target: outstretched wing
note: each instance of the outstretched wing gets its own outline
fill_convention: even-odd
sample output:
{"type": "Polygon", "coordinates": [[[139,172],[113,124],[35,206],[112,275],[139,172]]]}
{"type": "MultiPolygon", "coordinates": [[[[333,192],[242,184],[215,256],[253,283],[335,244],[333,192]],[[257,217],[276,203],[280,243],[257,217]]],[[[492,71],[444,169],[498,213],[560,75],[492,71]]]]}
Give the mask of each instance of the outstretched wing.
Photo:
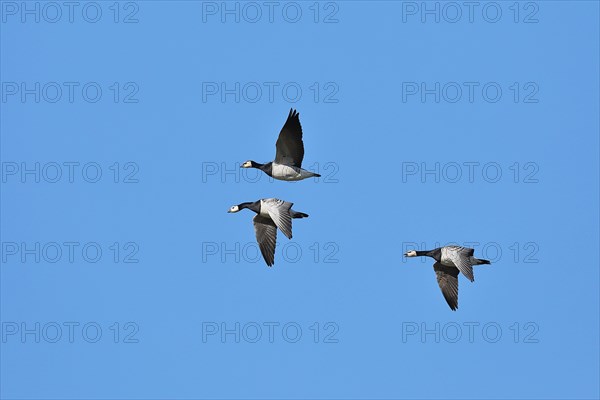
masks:
{"type": "Polygon", "coordinates": [[[276,150],[275,163],[288,165],[300,168],[304,157],[304,149],[302,137],[302,128],[299,119],[299,114],[296,110],[290,109],[290,112],[284,125],[280,132],[276,145],[276,150]]]}
{"type": "Polygon", "coordinates": [[[437,279],[438,284],[447,303],[454,312],[458,307],[458,277],[459,271],[457,268],[445,266],[437,261],[433,266],[437,279]]]}
{"type": "Polygon", "coordinates": [[[272,266],[274,263],[275,250],[277,233],[277,227],[271,219],[257,214],[253,219],[256,237],[260,250],[265,261],[268,266],[272,266]]]}
{"type": "Polygon", "coordinates": [[[474,254],[474,249],[458,246],[446,246],[446,255],[454,264],[464,276],[472,282],[474,281],[474,277],[473,270],[470,257],[474,254]]]}
{"type": "Polygon", "coordinates": [[[263,206],[275,224],[289,240],[292,238],[292,219],[290,210],[293,204],[282,200],[270,198],[272,199],[263,199],[262,201],[261,210],[263,206]]]}

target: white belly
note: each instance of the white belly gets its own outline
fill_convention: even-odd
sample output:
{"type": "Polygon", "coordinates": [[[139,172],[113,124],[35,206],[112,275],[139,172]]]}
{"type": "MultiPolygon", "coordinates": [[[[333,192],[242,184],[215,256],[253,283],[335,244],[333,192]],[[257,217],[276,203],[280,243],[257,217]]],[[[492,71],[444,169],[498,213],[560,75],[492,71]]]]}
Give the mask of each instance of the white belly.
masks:
{"type": "Polygon", "coordinates": [[[271,218],[268,212],[269,205],[265,204],[264,200],[261,200],[261,204],[260,213],[259,213],[261,216],[271,218]]]}
{"type": "Polygon", "coordinates": [[[455,265],[451,258],[449,256],[449,252],[447,249],[443,248],[441,250],[441,254],[440,263],[446,266],[449,266],[454,267],[455,265]]]}
{"type": "Polygon", "coordinates": [[[295,181],[303,179],[303,175],[301,174],[301,170],[297,168],[288,166],[287,165],[272,163],[272,174],[273,178],[282,180],[291,181],[295,181]]]}

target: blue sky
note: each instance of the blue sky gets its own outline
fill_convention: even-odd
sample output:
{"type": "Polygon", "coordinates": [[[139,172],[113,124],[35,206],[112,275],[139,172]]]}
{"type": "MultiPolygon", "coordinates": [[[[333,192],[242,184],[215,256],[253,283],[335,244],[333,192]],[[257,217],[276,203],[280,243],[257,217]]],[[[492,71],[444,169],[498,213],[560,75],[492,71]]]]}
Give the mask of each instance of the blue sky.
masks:
{"type": "Polygon", "coordinates": [[[0,396],[7,399],[69,398],[586,398],[599,398],[599,47],[598,2],[482,2],[471,9],[462,2],[233,2],[159,1],[79,3],[72,9],[62,3],[2,2],[0,31],[1,131],[1,289],[0,396]],[[231,205],[268,197],[284,198],[311,217],[295,221],[292,241],[280,234],[274,267],[268,268],[257,254],[250,212],[226,214],[231,205]],[[323,178],[288,184],[237,167],[244,160],[272,161],[277,135],[291,107],[299,110],[306,151],[303,166],[321,172],[323,178]],[[437,286],[431,260],[401,258],[409,248],[427,249],[451,242],[474,247],[476,256],[492,259],[492,265],[476,267],[474,284],[460,276],[459,311],[450,311],[437,286]]]}

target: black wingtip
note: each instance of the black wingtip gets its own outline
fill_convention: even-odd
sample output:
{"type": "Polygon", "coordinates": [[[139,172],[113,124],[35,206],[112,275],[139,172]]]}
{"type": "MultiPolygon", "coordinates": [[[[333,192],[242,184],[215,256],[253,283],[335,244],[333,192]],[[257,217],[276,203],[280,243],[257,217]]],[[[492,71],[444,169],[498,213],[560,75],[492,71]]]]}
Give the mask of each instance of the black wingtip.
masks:
{"type": "Polygon", "coordinates": [[[263,259],[268,267],[272,267],[273,266],[275,261],[274,256],[275,255],[271,256],[273,255],[266,253],[266,254],[261,250],[261,254],[262,252],[263,259]]]}
{"type": "Polygon", "coordinates": [[[446,301],[449,307],[452,311],[456,311],[458,308],[458,303],[453,300],[455,299],[446,299],[446,301]]]}
{"type": "Polygon", "coordinates": [[[289,111],[288,119],[291,118],[295,118],[299,117],[299,114],[296,109],[290,108],[290,113],[289,111]]]}

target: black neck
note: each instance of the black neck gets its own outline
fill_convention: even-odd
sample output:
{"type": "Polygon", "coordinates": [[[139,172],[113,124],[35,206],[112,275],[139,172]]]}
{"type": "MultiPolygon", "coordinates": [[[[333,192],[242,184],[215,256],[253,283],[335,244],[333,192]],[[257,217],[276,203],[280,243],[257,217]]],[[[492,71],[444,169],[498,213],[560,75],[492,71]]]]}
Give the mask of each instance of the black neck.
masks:
{"type": "Polygon", "coordinates": [[[238,207],[240,210],[246,208],[251,210],[258,214],[260,211],[260,199],[259,201],[251,202],[247,202],[239,204],[238,207]]]}
{"type": "Polygon", "coordinates": [[[416,251],[416,255],[419,256],[426,256],[431,257],[439,261],[441,257],[441,249],[439,248],[435,248],[437,249],[421,251],[416,251]]]}
{"type": "Polygon", "coordinates": [[[269,162],[265,164],[258,163],[253,161],[250,161],[251,165],[252,168],[256,168],[261,170],[268,174],[270,176],[272,176],[272,162],[269,162]]]}

